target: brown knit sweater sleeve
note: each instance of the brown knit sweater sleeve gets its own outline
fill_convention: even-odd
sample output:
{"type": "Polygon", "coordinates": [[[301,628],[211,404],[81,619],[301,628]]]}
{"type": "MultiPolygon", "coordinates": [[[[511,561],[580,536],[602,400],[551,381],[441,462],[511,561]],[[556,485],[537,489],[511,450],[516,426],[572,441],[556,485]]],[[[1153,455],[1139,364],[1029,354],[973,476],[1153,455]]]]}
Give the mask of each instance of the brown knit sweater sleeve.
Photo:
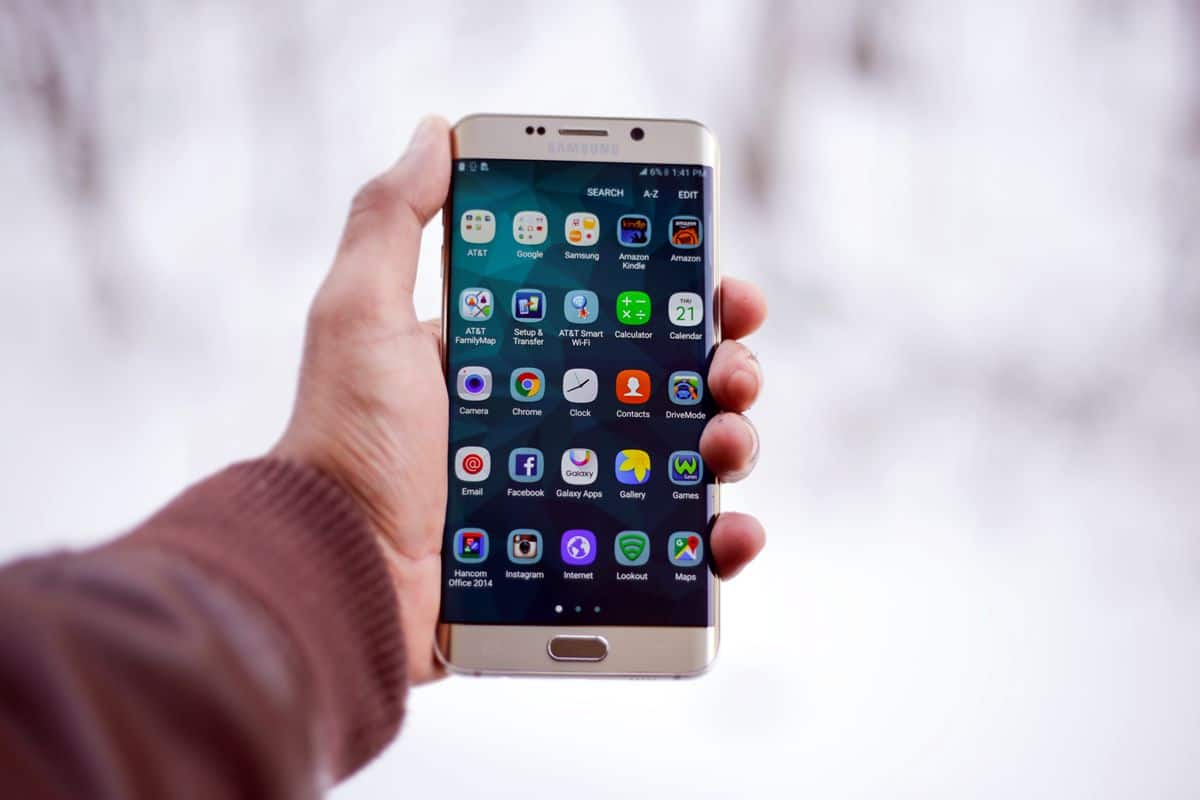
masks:
{"type": "Polygon", "coordinates": [[[311,798],[373,757],[398,730],[406,688],[396,597],[381,553],[353,501],[320,472],[284,462],[263,460],[236,465],[194,486],[133,532],[95,550],[26,560],[0,570],[0,796],[27,798],[311,798]]]}

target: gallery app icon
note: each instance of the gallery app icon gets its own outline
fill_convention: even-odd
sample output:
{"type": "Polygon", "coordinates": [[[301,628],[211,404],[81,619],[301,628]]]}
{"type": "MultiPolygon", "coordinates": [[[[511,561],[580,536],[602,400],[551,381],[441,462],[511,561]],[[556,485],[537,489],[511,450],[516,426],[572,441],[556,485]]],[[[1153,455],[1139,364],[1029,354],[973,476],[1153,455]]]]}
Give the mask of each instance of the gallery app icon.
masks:
{"type": "Polygon", "coordinates": [[[486,448],[476,446],[460,447],[455,454],[455,474],[458,479],[465,482],[480,482],[485,480],[490,476],[491,462],[491,454],[486,448]]]}
{"type": "Polygon", "coordinates": [[[580,325],[594,324],[598,319],[599,305],[597,294],[591,290],[569,290],[564,300],[564,317],[569,324],[580,325]]]}
{"type": "Polygon", "coordinates": [[[460,293],[459,312],[462,318],[470,322],[485,322],[491,318],[494,308],[494,300],[492,292],[487,289],[475,287],[465,289],[460,293]]]}
{"type": "Polygon", "coordinates": [[[457,372],[457,392],[459,399],[476,402],[488,399],[492,391],[492,373],[487,367],[479,366],[464,366],[457,372]]]}
{"type": "Polygon", "coordinates": [[[672,245],[677,248],[684,249],[695,249],[700,247],[702,242],[702,223],[698,217],[689,215],[679,215],[671,218],[669,222],[669,237],[672,245]]]}
{"type": "Polygon", "coordinates": [[[679,531],[671,534],[668,538],[668,556],[671,564],[681,567],[697,567],[703,559],[703,541],[697,532],[679,531]]]}
{"type": "Polygon", "coordinates": [[[496,229],[495,215],[488,210],[472,209],[464,212],[460,218],[460,235],[465,242],[473,244],[484,244],[494,240],[496,229]]]}
{"type": "Polygon", "coordinates": [[[632,247],[644,247],[649,244],[651,231],[651,222],[647,216],[636,214],[627,214],[618,218],[617,227],[617,234],[618,240],[623,246],[632,247]]]}
{"type": "Polygon", "coordinates": [[[546,300],[544,292],[536,289],[522,288],[514,292],[512,298],[512,317],[519,322],[535,323],[542,321],[545,315],[545,306],[546,300]]]}
{"type": "Polygon", "coordinates": [[[639,531],[623,531],[617,534],[614,544],[614,555],[617,563],[626,566],[640,566],[646,564],[650,555],[650,545],[649,538],[645,532],[639,531]]]}
{"type": "Polygon", "coordinates": [[[698,405],[703,397],[703,381],[699,373],[692,371],[675,371],[669,376],[668,385],[668,392],[671,402],[678,405],[698,405]]]}
{"type": "Polygon", "coordinates": [[[510,478],[514,481],[521,483],[533,483],[541,480],[544,473],[544,457],[541,449],[531,448],[515,448],[510,453],[508,466],[510,478]]]}
{"type": "Polygon", "coordinates": [[[506,549],[511,562],[520,565],[528,565],[537,563],[541,560],[543,551],[543,542],[541,532],[531,529],[516,529],[509,533],[506,549]]]}
{"type": "Polygon", "coordinates": [[[594,370],[580,368],[573,368],[566,371],[563,378],[563,395],[569,402],[578,404],[594,402],[598,394],[598,379],[594,370]]]}
{"type": "Polygon", "coordinates": [[[699,294],[688,292],[678,292],[671,295],[668,302],[669,319],[673,325],[681,327],[691,327],[700,325],[704,318],[704,306],[703,301],[699,294]]]}
{"type": "Polygon", "coordinates": [[[574,246],[583,247],[596,245],[599,239],[599,221],[596,215],[588,212],[573,212],[566,217],[565,224],[565,237],[568,243],[574,246]]]}
{"type": "Polygon", "coordinates": [[[642,485],[649,481],[651,473],[651,461],[647,451],[635,449],[626,449],[618,452],[615,461],[615,475],[619,483],[627,485],[642,485]]]}
{"type": "Polygon", "coordinates": [[[548,230],[547,216],[538,210],[519,211],[514,217],[513,226],[513,237],[518,244],[529,245],[540,245],[546,241],[548,230]]]}
{"type": "Polygon", "coordinates": [[[672,484],[683,486],[695,486],[702,482],[704,473],[703,462],[698,451],[675,451],[670,454],[668,462],[668,476],[672,484]]]}
{"type": "Polygon", "coordinates": [[[622,292],[618,295],[616,303],[616,315],[619,322],[625,325],[637,326],[646,324],[650,320],[651,314],[651,300],[649,295],[642,291],[631,290],[622,292]]]}
{"type": "Polygon", "coordinates": [[[617,399],[623,404],[642,404],[648,401],[651,390],[650,376],[645,370],[627,369],[619,372],[616,378],[615,391],[617,399]]]}
{"type": "Polygon", "coordinates": [[[578,529],[574,529],[563,532],[561,540],[561,555],[564,563],[573,566],[584,566],[594,563],[596,556],[596,541],[594,533],[590,530],[578,529]]]}
{"type": "Polygon", "coordinates": [[[489,550],[488,532],[481,528],[461,528],[455,532],[452,547],[455,559],[461,563],[480,563],[486,560],[489,550]]]}
{"type": "Polygon", "coordinates": [[[510,390],[513,399],[519,402],[536,402],[543,399],[545,392],[545,377],[543,371],[537,368],[529,367],[523,367],[512,371],[510,379],[510,390]]]}
{"type": "Polygon", "coordinates": [[[598,476],[599,469],[597,456],[594,450],[583,448],[574,448],[564,451],[561,460],[561,476],[563,481],[570,485],[586,485],[594,483],[598,476]]]}

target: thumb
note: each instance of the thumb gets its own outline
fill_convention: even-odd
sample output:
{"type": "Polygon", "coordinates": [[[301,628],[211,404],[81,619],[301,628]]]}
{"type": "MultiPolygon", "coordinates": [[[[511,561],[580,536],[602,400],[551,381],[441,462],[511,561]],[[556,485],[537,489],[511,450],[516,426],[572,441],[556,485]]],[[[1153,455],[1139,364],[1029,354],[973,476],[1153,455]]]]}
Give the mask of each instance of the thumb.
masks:
{"type": "Polygon", "coordinates": [[[429,116],[418,125],[404,154],[388,171],[368,182],[355,195],[333,268],[327,282],[338,286],[337,294],[364,297],[394,308],[396,303],[410,311],[422,229],[445,203],[451,172],[448,123],[440,117],[429,116]]]}

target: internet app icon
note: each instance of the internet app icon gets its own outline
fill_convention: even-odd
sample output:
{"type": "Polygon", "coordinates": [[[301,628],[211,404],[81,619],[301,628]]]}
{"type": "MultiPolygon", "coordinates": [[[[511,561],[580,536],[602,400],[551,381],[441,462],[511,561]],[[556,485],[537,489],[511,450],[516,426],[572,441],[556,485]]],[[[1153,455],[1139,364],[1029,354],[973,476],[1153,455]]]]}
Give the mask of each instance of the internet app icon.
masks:
{"type": "Polygon", "coordinates": [[[469,322],[485,322],[491,318],[494,308],[494,297],[490,290],[478,287],[472,287],[463,290],[460,295],[459,308],[460,317],[469,322]]]}
{"type": "Polygon", "coordinates": [[[456,531],[454,535],[452,551],[456,560],[461,563],[481,563],[487,559],[489,548],[488,533],[480,528],[463,528],[456,531]]]}
{"type": "Polygon", "coordinates": [[[561,460],[561,476],[563,481],[570,485],[588,485],[593,483],[597,480],[599,469],[598,459],[595,451],[584,448],[574,448],[564,451],[561,460]]]}
{"type": "Polygon", "coordinates": [[[599,302],[596,292],[581,289],[569,291],[564,299],[564,316],[568,323],[578,325],[586,325],[596,323],[599,313],[599,302]]]}
{"type": "Polygon", "coordinates": [[[541,322],[545,315],[546,298],[544,292],[536,289],[522,288],[513,293],[512,300],[512,315],[515,320],[521,322],[541,322]]]}
{"type": "Polygon", "coordinates": [[[614,544],[614,555],[617,563],[626,566],[640,566],[646,564],[650,555],[650,545],[649,538],[645,532],[639,531],[621,531],[616,537],[614,544]]]}
{"type": "Polygon", "coordinates": [[[695,532],[679,531],[671,534],[668,538],[668,556],[671,564],[676,566],[689,568],[698,566],[703,558],[703,542],[699,534],[695,532]]]}
{"type": "Polygon", "coordinates": [[[627,449],[617,453],[615,463],[615,475],[619,483],[627,485],[643,485],[649,481],[651,472],[651,463],[649,454],[645,450],[627,449]]]}
{"type": "Polygon", "coordinates": [[[594,533],[590,530],[578,529],[572,529],[563,533],[560,546],[562,559],[565,564],[573,566],[584,566],[592,564],[596,557],[596,541],[594,533]]]}
{"type": "Polygon", "coordinates": [[[541,400],[545,393],[545,377],[543,371],[537,368],[525,367],[513,370],[510,380],[510,387],[512,398],[519,402],[536,402],[541,400]]]}
{"type": "Polygon", "coordinates": [[[701,483],[704,475],[703,462],[698,451],[675,451],[670,454],[668,462],[669,472],[668,476],[672,484],[683,486],[693,486],[701,483]]]}

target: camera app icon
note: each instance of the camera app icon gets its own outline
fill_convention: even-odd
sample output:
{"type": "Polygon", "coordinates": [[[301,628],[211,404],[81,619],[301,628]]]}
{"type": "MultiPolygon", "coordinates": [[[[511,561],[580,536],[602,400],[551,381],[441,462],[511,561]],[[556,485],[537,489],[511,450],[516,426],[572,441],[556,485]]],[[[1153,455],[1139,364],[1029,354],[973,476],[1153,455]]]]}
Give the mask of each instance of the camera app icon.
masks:
{"type": "Polygon", "coordinates": [[[509,534],[507,550],[510,560],[515,564],[525,565],[534,564],[540,561],[543,553],[542,536],[538,531],[531,529],[516,529],[509,534]]]}
{"type": "Polygon", "coordinates": [[[464,366],[457,372],[457,393],[459,398],[466,401],[478,402],[488,399],[492,392],[492,373],[487,367],[479,366],[464,366]]]}

